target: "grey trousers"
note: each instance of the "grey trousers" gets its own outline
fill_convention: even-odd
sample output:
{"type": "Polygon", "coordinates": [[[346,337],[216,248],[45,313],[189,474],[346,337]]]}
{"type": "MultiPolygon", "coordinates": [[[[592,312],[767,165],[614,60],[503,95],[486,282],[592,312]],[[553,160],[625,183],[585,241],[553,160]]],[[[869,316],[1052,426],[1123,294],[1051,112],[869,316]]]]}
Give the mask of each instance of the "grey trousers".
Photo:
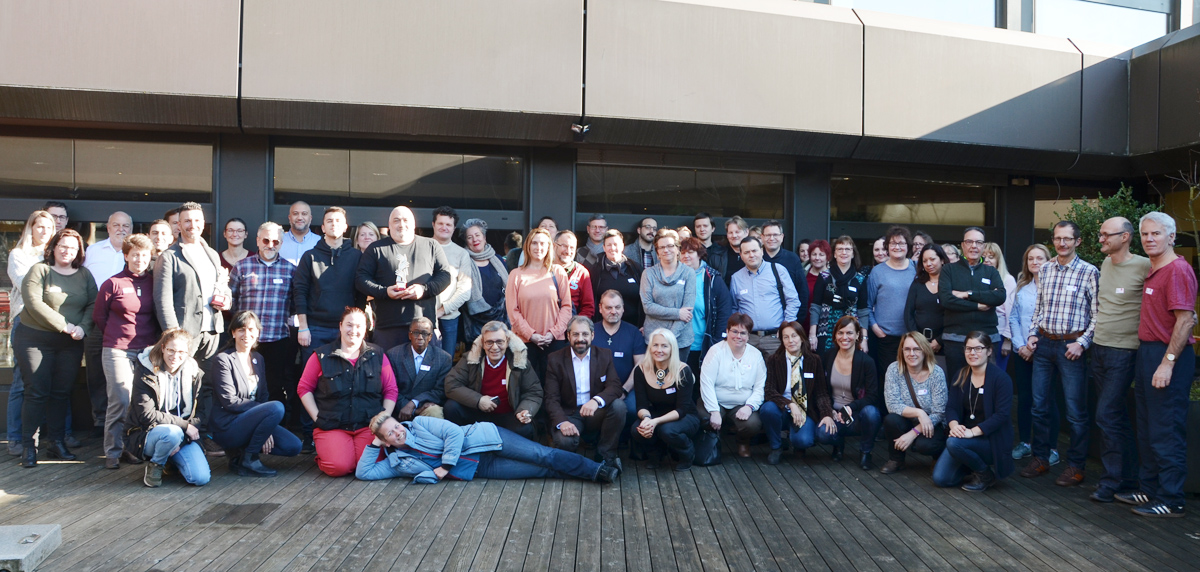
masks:
{"type": "Polygon", "coordinates": [[[129,405],[134,372],[133,362],[140,350],[123,350],[106,347],[102,349],[101,360],[107,384],[107,407],[104,428],[104,451],[107,458],[119,458],[123,450],[125,426],[125,419],[129,405]]]}

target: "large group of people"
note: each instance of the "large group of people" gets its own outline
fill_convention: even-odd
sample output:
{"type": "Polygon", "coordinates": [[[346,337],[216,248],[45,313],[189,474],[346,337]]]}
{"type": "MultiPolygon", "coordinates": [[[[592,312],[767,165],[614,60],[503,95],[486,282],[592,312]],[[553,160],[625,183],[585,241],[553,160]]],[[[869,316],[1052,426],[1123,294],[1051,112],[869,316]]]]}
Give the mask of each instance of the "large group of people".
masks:
{"type": "Polygon", "coordinates": [[[860,468],[875,471],[874,446],[888,450],[882,475],[908,470],[912,454],[927,458],[933,484],[980,493],[1013,473],[1036,479],[1058,463],[1059,410],[1065,412],[1070,437],[1056,485],[1081,484],[1092,424],[1103,434],[1102,476],[1089,498],[1127,503],[1144,516],[1182,516],[1187,398],[1195,370],[1192,331],[1198,282],[1191,263],[1174,253],[1175,221],[1162,212],[1105,221],[1097,237],[1083,237],[1077,224],[1065,220],[1053,226],[1052,250],[1037,243],[1024,250],[1015,279],[1008,271],[1002,250],[977,227],[965,228],[960,245],[938,244],[927,234],[895,225],[874,243],[869,267],[849,236],[800,241],[795,252],[784,248],[784,224],[773,219],[753,228],[737,215],[725,221],[725,242],[714,240],[717,220],[701,212],[690,227],[660,228],[653,217],[641,219],[631,239],[595,214],[580,237],[546,217],[502,254],[487,242],[488,224],[445,207],[434,210],[432,238],[420,236],[413,211],[394,208],[385,230],[365,221],[352,230],[345,209],[328,207],[315,234],[311,207],[301,201],[289,207],[289,229],[268,220],[253,230],[238,218],[221,228],[228,247],[219,253],[207,244],[202,206],[187,202],[137,234],[125,212],[109,217],[106,239],[90,246],[67,224],[66,205],[54,202],[31,214],[9,260],[16,369],[9,405],[8,450],[27,467],[37,467],[39,449],[52,458],[73,460],[69,394],[82,363],[107,468],[145,463],[144,484],[157,488],[169,466],[194,486],[209,482],[208,457],[227,455],[231,472],[245,476],[274,476],[264,457],[315,453],[318,468],[332,477],[442,479],[555,477],[613,482],[624,468],[620,450],[628,443],[628,460],[689,470],[704,432],[732,433],[738,457],[751,458],[751,445],[766,442],[770,465],[825,444],[836,462],[855,438],[860,468]],[[1106,257],[1099,269],[1075,253],[1083,240],[1098,240],[1106,257]],[[1088,387],[1097,394],[1096,419],[1089,419],[1088,387]],[[1126,396],[1133,385],[1136,426],[1126,396]],[[1139,238],[1147,258],[1129,251],[1139,238]]]}

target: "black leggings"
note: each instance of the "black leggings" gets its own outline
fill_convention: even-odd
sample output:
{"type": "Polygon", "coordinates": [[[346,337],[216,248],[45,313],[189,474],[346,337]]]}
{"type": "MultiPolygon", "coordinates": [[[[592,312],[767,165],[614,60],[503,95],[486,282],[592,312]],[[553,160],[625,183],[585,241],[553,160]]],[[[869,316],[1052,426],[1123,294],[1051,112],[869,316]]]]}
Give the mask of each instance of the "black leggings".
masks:
{"type": "Polygon", "coordinates": [[[64,437],[66,416],[71,388],[75,381],[80,368],[84,350],[84,340],[73,340],[68,334],[39,330],[20,323],[13,335],[13,347],[25,386],[24,403],[22,409],[22,441],[25,447],[32,447],[34,433],[45,423],[44,442],[61,441],[64,437]]]}

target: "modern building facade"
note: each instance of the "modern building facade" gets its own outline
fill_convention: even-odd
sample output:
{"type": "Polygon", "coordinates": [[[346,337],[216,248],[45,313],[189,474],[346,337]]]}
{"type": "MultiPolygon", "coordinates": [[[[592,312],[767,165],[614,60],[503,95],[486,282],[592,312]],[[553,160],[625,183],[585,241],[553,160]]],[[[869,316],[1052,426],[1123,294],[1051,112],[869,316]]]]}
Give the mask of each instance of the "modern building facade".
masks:
{"type": "Polygon", "coordinates": [[[493,231],[525,230],[542,216],[553,216],[561,227],[582,230],[592,212],[605,213],[611,226],[630,232],[644,215],[656,216],[660,226],[690,224],[693,213],[786,220],[788,240],[844,234],[870,241],[894,222],[924,229],[940,241],[958,240],[963,225],[981,225],[1009,251],[1022,251],[1070,197],[1090,196],[1185,169],[1200,141],[1200,27],[1179,28],[1193,19],[1192,1],[1105,0],[1161,15],[1166,35],[1131,50],[1032,33],[1036,3],[1031,0],[989,0],[998,27],[975,26],[794,0],[484,0],[321,2],[310,0],[124,1],[44,0],[0,3],[0,212],[10,239],[28,213],[49,198],[66,201],[75,221],[102,222],[116,209],[145,224],[187,199],[205,204],[210,220],[285,221],[288,203],[303,199],[314,206],[346,205],[353,221],[383,221],[394,205],[411,205],[424,225],[442,203],[488,220],[493,231]]]}

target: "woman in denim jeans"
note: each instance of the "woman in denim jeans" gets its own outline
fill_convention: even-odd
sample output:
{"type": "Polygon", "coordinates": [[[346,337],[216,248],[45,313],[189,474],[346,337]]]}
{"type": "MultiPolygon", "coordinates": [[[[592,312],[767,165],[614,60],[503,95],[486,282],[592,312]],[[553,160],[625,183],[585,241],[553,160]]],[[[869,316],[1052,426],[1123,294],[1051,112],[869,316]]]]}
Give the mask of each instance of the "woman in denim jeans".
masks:
{"type": "Polygon", "coordinates": [[[131,452],[148,460],[143,481],[148,488],[161,486],[164,466],[171,461],[188,483],[198,486],[208,484],[210,477],[210,469],[205,455],[198,442],[200,437],[196,415],[203,372],[188,350],[191,335],[183,329],[176,328],[165,331],[156,344],[142,351],[138,356],[128,419],[145,433],[144,443],[132,438],[130,445],[131,452]]]}
{"type": "Polygon", "coordinates": [[[613,482],[620,474],[620,464],[598,463],[576,453],[544,446],[486,421],[461,427],[446,420],[423,416],[401,423],[385,412],[372,418],[369,426],[375,438],[364,450],[356,469],[356,477],[363,480],[376,480],[399,477],[413,478],[415,483],[432,484],[446,478],[457,480],[471,480],[476,477],[496,479],[573,478],[598,482],[613,482]]]}

